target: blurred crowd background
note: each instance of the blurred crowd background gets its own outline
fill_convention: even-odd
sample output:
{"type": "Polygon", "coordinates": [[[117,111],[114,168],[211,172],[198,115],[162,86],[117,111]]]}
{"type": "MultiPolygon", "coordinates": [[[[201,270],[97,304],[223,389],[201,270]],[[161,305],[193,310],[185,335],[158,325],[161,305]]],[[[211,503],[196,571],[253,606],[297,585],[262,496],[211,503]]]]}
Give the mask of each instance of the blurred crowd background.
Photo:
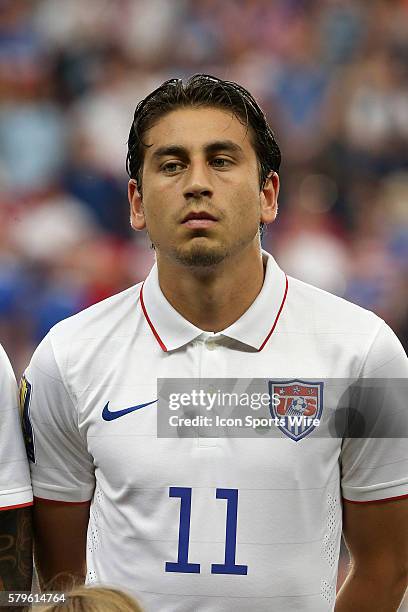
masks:
{"type": "Polygon", "coordinates": [[[126,143],[134,108],[140,99],[167,78],[203,72],[242,83],[259,99],[275,132],[283,154],[279,219],[264,235],[264,243],[288,273],[377,312],[393,327],[406,348],[408,343],[408,0],[0,0],[0,336],[19,377],[37,343],[57,321],[144,278],[154,259],[146,236],[130,230],[127,200],[126,143]]]}
{"type": "Polygon", "coordinates": [[[146,236],[130,230],[125,167],[126,144],[134,108],[140,99],[167,78],[205,72],[242,83],[261,101],[283,151],[282,182],[279,219],[264,236],[264,246],[273,252],[287,272],[377,312],[393,327],[406,347],[408,342],[408,279],[408,0],[90,0],[0,0],[0,336],[19,376],[35,346],[55,322],[144,278],[154,259],[146,236]]]}

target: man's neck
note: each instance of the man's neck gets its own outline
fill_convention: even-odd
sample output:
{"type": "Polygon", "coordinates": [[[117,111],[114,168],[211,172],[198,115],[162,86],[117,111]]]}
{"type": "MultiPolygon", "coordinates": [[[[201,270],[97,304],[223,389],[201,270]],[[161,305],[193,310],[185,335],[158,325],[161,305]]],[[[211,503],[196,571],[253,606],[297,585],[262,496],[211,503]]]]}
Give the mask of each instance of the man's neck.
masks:
{"type": "Polygon", "coordinates": [[[261,251],[250,248],[246,252],[228,257],[221,263],[210,269],[194,269],[158,256],[158,271],[160,288],[168,301],[183,317],[202,330],[216,332],[222,331],[241,317],[251,305],[261,290],[264,277],[264,267],[261,251]]]}

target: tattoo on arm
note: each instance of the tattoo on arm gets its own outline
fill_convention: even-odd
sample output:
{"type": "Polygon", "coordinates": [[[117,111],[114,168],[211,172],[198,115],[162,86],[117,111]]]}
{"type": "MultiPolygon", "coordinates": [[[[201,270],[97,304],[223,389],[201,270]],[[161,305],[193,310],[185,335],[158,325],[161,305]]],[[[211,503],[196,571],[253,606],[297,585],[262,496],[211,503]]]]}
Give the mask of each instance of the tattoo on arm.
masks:
{"type": "Polygon", "coordinates": [[[0,511],[0,590],[13,591],[17,590],[30,591],[32,582],[32,570],[33,566],[32,557],[32,507],[0,511]]]}

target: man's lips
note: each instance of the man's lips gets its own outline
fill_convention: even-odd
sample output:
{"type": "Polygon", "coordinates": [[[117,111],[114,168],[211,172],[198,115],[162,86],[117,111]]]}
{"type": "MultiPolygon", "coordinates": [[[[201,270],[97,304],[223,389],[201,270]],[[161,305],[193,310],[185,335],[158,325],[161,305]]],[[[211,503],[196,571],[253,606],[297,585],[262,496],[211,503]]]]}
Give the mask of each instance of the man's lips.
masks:
{"type": "Polygon", "coordinates": [[[186,215],[182,222],[183,225],[190,228],[206,228],[210,227],[215,224],[217,220],[214,216],[209,213],[203,211],[201,212],[191,212],[186,215]]]}

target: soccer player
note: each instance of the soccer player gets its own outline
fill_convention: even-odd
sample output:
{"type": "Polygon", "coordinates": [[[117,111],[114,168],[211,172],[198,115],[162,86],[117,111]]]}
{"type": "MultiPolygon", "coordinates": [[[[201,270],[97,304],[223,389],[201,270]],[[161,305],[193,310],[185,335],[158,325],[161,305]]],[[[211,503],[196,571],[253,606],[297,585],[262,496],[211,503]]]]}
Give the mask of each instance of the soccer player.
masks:
{"type": "Polygon", "coordinates": [[[106,583],[132,591],[148,612],[333,611],[342,526],[354,562],[349,577],[337,599],[336,611],[385,612],[396,610],[406,588],[408,560],[408,447],[402,439],[318,437],[313,427],[301,435],[284,428],[276,438],[198,437],[162,438],[157,435],[157,378],[232,379],[249,378],[281,381],[275,393],[289,414],[317,414],[328,409],[321,394],[326,378],[407,377],[407,357],[393,332],[377,316],[330,294],[286,276],[270,254],[261,250],[260,226],[275,221],[279,186],[280,151],[265,116],[252,96],[237,84],[198,74],[184,84],[178,78],[166,82],[137,105],[129,137],[128,161],[131,223],[135,230],[147,230],[158,260],[145,281],[56,325],[36,350],[24,379],[32,397],[26,423],[32,433],[29,446],[35,502],[36,561],[43,582],[70,574],[89,584],[106,583]]]}
{"type": "Polygon", "coordinates": [[[21,431],[17,397],[17,386],[13,371],[4,349],[0,345],[0,591],[30,591],[32,579],[32,547],[31,514],[33,501],[29,469],[21,431]]]}

